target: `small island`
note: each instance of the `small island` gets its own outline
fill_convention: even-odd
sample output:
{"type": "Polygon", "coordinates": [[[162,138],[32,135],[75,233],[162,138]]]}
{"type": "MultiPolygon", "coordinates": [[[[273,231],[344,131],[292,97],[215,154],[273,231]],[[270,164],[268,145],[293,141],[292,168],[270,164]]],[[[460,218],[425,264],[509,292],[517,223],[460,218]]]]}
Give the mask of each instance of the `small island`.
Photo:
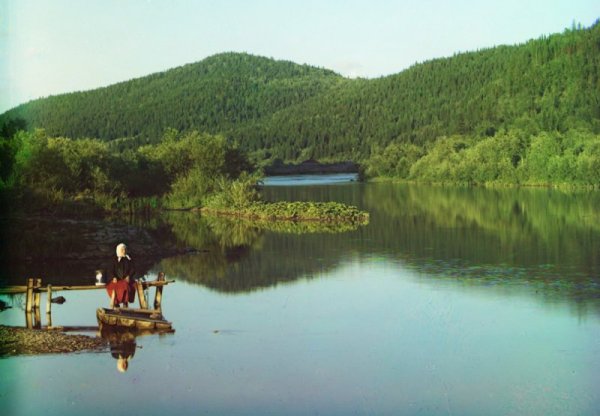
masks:
{"type": "Polygon", "coordinates": [[[300,202],[255,202],[244,207],[230,208],[222,207],[218,208],[204,207],[200,211],[204,213],[225,216],[234,216],[248,219],[265,220],[298,221],[315,221],[328,223],[345,222],[363,224],[368,223],[369,215],[366,211],[361,211],[356,207],[336,202],[300,202]]]}

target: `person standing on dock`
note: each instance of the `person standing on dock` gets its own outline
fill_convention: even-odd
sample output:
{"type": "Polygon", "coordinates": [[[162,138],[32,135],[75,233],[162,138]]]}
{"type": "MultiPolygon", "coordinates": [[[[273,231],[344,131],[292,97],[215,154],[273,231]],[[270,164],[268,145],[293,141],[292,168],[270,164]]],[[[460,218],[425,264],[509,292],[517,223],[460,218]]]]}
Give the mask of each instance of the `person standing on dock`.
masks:
{"type": "Polygon", "coordinates": [[[133,262],[131,258],[127,253],[127,248],[125,244],[121,243],[116,248],[116,257],[113,262],[112,266],[109,270],[109,281],[106,287],[110,300],[110,308],[118,307],[122,304],[124,307],[128,307],[128,303],[135,301],[135,281],[134,276],[135,270],[133,262]]]}

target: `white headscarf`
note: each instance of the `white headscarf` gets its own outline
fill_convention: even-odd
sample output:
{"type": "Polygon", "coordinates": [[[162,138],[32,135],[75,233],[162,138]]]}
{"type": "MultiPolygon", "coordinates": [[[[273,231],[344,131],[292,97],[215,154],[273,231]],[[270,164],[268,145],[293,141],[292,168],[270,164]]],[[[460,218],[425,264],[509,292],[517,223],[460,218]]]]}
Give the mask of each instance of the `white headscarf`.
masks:
{"type": "Polygon", "coordinates": [[[127,246],[123,243],[121,243],[117,245],[116,250],[116,254],[119,262],[123,257],[125,257],[129,260],[131,260],[131,258],[126,254],[127,246]],[[125,251],[125,256],[120,256],[119,253],[121,248],[123,248],[125,251]]]}

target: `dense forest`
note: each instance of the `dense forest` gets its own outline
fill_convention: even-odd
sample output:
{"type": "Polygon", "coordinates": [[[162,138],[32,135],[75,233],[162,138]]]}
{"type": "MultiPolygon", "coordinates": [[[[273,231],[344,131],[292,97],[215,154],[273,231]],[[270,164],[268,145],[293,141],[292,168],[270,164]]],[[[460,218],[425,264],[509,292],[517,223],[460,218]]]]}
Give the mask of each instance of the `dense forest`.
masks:
{"type": "Polygon", "coordinates": [[[3,155],[0,170],[5,181],[15,164],[10,155],[12,137],[16,130],[43,128],[49,137],[92,138],[118,152],[159,144],[170,127],[186,134],[193,131],[224,137],[231,147],[248,154],[251,161],[260,166],[278,159],[290,162],[311,159],[326,161],[352,160],[361,163],[371,176],[387,176],[433,182],[488,183],[600,186],[600,25],[598,21],[589,28],[573,27],[561,33],[542,37],[516,46],[500,46],[420,63],[397,74],[376,79],[348,79],[328,70],[239,53],[226,53],[164,72],[90,91],[59,95],[33,101],[17,107],[0,116],[3,155]]]}

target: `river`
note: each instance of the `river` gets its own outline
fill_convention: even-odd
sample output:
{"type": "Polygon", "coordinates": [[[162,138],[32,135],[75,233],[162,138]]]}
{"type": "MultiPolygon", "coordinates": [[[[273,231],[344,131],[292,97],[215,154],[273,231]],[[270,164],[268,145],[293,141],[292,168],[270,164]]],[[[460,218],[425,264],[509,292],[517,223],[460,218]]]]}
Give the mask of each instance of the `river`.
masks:
{"type": "MultiPolygon", "coordinates": [[[[223,415],[313,414],[466,415],[588,415],[600,413],[600,194],[596,192],[567,192],[545,189],[494,189],[435,187],[420,185],[356,182],[352,176],[315,176],[308,178],[267,178],[263,192],[268,200],[338,200],[371,212],[369,225],[334,229],[272,224],[267,227],[202,218],[197,214],[174,213],[161,225],[142,225],[154,232],[168,228],[179,243],[194,249],[188,253],[165,258],[144,272],[150,280],[161,270],[177,282],[164,288],[163,311],[176,330],[175,334],[138,336],[135,340],[135,353],[125,374],[118,371],[110,352],[0,358],[0,401],[4,415],[198,414],[223,415]]],[[[108,302],[102,290],[64,294],[68,302],[53,306],[54,325],[95,325],[95,308],[108,302]]],[[[21,299],[4,297],[14,307],[0,314],[1,324],[24,325],[21,299]]]]}

